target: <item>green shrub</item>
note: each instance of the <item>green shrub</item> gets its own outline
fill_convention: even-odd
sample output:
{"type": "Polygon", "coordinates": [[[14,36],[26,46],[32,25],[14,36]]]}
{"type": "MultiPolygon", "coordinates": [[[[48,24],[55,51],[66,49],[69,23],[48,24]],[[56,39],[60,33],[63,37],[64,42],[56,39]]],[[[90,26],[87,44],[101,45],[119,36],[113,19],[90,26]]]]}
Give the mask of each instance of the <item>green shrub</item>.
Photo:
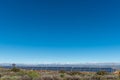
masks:
{"type": "Polygon", "coordinates": [[[60,74],[60,76],[62,79],[65,75],[64,74],[60,74]]]}
{"type": "Polygon", "coordinates": [[[105,71],[99,71],[95,74],[100,75],[104,75],[109,74],[105,71]]]}
{"type": "Polygon", "coordinates": [[[15,74],[22,76],[23,76],[27,74],[27,69],[26,71],[22,70],[21,70],[17,73],[15,74]]]}
{"type": "Polygon", "coordinates": [[[15,67],[10,70],[14,72],[19,72],[20,70],[21,69],[15,67]]]}
{"type": "Polygon", "coordinates": [[[41,75],[37,72],[35,71],[30,71],[26,74],[33,79],[39,77],[41,75]]]}

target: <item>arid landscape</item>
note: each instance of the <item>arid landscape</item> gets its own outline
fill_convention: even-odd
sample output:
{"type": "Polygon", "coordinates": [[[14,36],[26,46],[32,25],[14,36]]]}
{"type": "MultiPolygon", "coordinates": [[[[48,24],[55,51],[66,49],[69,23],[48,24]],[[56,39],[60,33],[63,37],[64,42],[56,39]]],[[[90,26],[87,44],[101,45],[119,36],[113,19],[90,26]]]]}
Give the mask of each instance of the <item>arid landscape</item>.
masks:
{"type": "Polygon", "coordinates": [[[94,72],[87,72],[71,71],[66,71],[62,70],[58,71],[53,71],[37,70],[27,70],[15,68],[10,69],[0,68],[0,80],[120,80],[120,72],[118,71],[112,73],[108,73],[104,71],[94,72]]]}

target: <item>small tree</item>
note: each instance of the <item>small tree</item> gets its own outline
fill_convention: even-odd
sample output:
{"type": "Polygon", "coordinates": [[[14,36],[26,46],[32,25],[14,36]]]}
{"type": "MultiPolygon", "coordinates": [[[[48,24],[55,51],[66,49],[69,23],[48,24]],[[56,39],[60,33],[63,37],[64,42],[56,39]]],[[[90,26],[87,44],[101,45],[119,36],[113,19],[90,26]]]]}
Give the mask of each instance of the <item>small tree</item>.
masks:
{"type": "Polygon", "coordinates": [[[13,63],[12,66],[13,68],[16,67],[16,64],[13,63]]]}

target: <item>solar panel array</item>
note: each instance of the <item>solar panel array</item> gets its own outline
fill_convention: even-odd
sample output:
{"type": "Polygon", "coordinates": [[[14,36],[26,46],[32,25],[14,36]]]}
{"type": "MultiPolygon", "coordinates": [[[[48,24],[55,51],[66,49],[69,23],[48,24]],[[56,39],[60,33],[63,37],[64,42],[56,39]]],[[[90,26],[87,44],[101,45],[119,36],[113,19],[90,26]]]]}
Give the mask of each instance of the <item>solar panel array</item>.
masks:
{"type": "Polygon", "coordinates": [[[116,69],[110,68],[104,68],[90,67],[22,67],[20,68],[27,69],[40,70],[51,70],[56,71],[60,70],[71,71],[78,71],[91,72],[104,71],[108,72],[112,72],[116,71],[116,69]]]}

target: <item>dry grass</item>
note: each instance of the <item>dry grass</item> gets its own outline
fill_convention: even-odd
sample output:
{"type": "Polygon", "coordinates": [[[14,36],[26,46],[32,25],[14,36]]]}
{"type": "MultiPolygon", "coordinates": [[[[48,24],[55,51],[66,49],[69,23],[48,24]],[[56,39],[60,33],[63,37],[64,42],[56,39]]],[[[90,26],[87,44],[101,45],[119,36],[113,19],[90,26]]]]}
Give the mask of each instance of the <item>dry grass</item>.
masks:
{"type": "Polygon", "coordinates": [[[103,72],[100,74],[89,72],[76,72],[60,71],[40,71],[26,70],[12,71],[9,69],[0,68],[0,80],[120,80],[120,72],[115,73],[111,73],[105,74],[103,72]]]}

